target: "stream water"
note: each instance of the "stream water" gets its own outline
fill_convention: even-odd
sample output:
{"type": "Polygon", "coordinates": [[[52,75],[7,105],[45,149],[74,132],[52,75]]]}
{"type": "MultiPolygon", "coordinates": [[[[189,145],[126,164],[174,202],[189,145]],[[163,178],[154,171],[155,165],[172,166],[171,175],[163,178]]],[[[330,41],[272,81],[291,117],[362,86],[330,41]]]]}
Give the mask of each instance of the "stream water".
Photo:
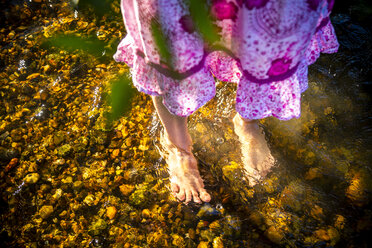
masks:
{"type": "Polygon", "coordinates": [[[135,92],[123,117],[108,126],[107,122],[108,100],[110,93],[110,83],[119,76],[129,74],[128,66],[114,62],[111,57],[119,41],[125,34],[118,1],[92,1],[80,1],[79,6],[63,1],[25,1],[0,1],[5,6],[1,14],[0,49],[0,188],[0,241],[1,247],[278,247],[370,247],[368,237],[372,229],[371,192],[372,130],[371,95],[372,31],[369,25],[372,7],[364,0],[348,5],[336,2],[332,19],[340,44],[340,52],[330,55],[323,54],[316,63],[309,68],[309,89],[303,94],[301,118],[286,121],[268,118],[260,122],[275,160],[275,165],[266,178],[251,188],[243,171],[239,139],[233,132],[234,101],[236,88],[234,84],[217,82],[217,96],[189,119],[190,132],[194,142],[194,150],[206,187],[212,198],[211,203],[183,205],[169,194],[169,181],[165,161],[159,154],[159,135],[162,129],[148,96],[135,92]],[[62,34],[80,37],[74,44],[49,43],[51,37],[62,34]]]}

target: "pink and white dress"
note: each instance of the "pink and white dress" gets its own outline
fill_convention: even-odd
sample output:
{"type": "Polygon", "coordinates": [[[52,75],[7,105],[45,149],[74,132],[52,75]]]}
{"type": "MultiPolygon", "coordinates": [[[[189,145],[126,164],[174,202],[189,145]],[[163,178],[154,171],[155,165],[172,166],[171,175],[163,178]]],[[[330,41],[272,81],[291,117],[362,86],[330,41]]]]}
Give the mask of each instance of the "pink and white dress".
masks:
{"type": "Polygon", "coordinates": [[[128,64],[131,68],[133,82],[138,90],[148,94],[162,96],[165,105],[172,114],[187,117],[215,96],[215,76],[218,80],[237,83],[236,109],[244,118],[259,119],[271,116],[284,120],[300,117],[300,105],[301,93],[307,89],[307,80],[308,66],[316,61],[321,53],[333,53],[337,51],[338,45],[334,30],[329,20],[329,16],[334,0],[211,0],[209,9],[221,38],[217,46],[207,46],[199,33],[195,30],[186,1],[180,0],[121,0],[121,7],[127,34],[120,43],[114,59],[128,64]],[[167,40],[172,57],[172,67],[165,65],[155,44],[151,26],[154,21],[160,23],[161,29],[167,40]]]}

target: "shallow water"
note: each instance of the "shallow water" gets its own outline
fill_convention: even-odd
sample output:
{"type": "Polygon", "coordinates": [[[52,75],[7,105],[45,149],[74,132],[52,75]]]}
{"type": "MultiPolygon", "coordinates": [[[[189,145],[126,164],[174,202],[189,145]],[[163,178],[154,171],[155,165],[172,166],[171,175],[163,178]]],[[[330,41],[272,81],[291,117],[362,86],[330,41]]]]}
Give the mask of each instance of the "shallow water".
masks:
{"type": "Polygon", "coordinates": [[[207,189],[212,195],[212,203],[200,205],[179,203],[169,194],[166,164],[159,154],[159,134],[162,128],[147,96],[136,93],[125,116],[111,126],[106,123],[108,105],[105,101],[110,91],[110,81],[118,75],[128,74],[128,68],[111,60],[111,56],[120,38],[124,36],[118,2],[113,2],[104,15],[86,6],[77,10],[65,3],[56,1],[47,3],[14,1],[7,4],[1,19],[8,25],[1,28],[0,92],[1,96],[0,127],[1,242],[3,247],[276,247],[369,247],[367,237],[371,230],[371,134],[372,130],[371,107],[371,31],[366,24],[369,17],[355,16],[351,10],[360,8],[365,1],[360,1],[351,6],[339,6],[332,17],[341,46],[338,54],[324,55],[310,68],[309,89],[304,93],[301,118],[288,121],[267,118],[261,122],[268,143],[276,161],[275,166],[265,179],[253,187],[249,186],[242,167],[240,144],[233,130],[235,84],[217,83],[217,96],[190,118],[189,124],[194,143],[194,150],[207,189]],[[45,47],[45,40],[60,32],[96,37],[105,44],[94,51],[80,51],[54,45],[45,47]]]}

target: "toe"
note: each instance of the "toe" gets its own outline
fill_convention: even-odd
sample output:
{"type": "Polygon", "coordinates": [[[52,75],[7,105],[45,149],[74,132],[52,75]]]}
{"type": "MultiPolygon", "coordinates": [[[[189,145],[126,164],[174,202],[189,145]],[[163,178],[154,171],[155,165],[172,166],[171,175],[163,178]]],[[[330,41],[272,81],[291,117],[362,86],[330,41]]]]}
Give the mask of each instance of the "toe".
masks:
{"type": "Polygon", "coordinates": [[[192,194],[191,190],[187,190],[185,191],[186,195],[185,203],[189,203],[192,199],[192,194]]]}
{"type": "Polygon", "coordinates": [[[185,199],[185,190],[181,188],[177,194],[176,192],[176,196],[180,201],[184,201],[185,199]]]}
{"type": "Polygon", "coordinates": [[[204,202],[209,202],[211,199],[211,197],[208,192],[204,189],[201,190],[199,196],[200,194],[200,199],[204,202]]]}
{"type": "Polygon", "coordinates": [[[200,199],[197,191],[192,191],[193,199],[194,202],[197,203],[201,203],[201,200],[200,199]]]}
{"type": "Polygon", "coordinates": [[[171,189],[172,193],[178,193],[180,190],[179,186],[175,183],[171,183],[171,189]]]}

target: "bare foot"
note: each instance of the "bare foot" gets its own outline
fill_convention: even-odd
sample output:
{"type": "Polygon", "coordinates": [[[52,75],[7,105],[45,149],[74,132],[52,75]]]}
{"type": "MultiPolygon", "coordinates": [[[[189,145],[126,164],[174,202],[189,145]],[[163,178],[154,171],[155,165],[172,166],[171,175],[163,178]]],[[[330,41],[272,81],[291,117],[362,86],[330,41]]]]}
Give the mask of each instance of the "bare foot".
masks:
{"type": "Polygon", "coordinates": [[[239,136],[239,139],[242,145],[241,147],[242,151],[242,158],[245,169],[251,186],[253,186],[260,180],[265,177],[270,170],[274,163],[274,159],[271,154],[264,135],[261,131],[256,121],[247,121],[243,119],[237,113],[233,120],[235,133],[239,136]]]}
{"type": "Polygon", "coordinates": [[[186,203],[193,201],[197,203],[208,202],[212,199],[204,188],[204,185],[199,173],[196,160],[191,151],[191,147],[187,150],[179,148],[170,141],[166,134],[162,134],[160,141],[165,151],[163,155],[167,162],[170,176],[171,188],[172,192],[180,201],[184,201],[186,203]]]}

